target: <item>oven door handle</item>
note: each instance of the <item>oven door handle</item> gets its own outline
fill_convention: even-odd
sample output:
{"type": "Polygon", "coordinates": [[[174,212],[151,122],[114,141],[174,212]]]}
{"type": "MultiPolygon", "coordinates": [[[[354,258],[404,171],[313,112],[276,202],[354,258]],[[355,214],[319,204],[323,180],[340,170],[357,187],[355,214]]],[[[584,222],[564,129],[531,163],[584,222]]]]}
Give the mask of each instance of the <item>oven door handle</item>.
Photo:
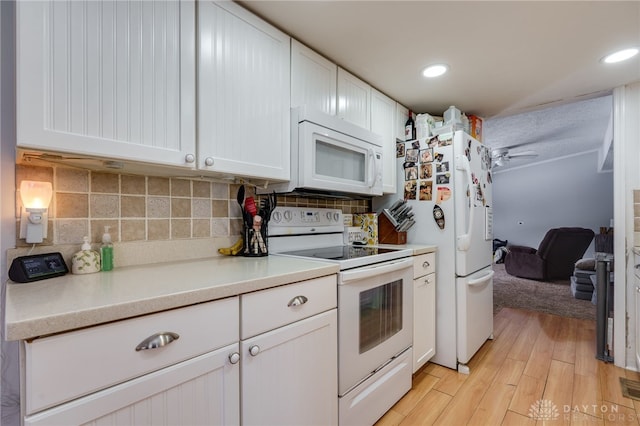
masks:
{"type": "Polygon", "coordinates": [[[352,281],[360,280],[403,269],[412,267],[414,261],[410,258],[394,261],[382,263],[378,265],[373,265],[355,269],[350,271],[344,271],[340,273],[340,280],[342,284],[346,284],[352,281]]]}

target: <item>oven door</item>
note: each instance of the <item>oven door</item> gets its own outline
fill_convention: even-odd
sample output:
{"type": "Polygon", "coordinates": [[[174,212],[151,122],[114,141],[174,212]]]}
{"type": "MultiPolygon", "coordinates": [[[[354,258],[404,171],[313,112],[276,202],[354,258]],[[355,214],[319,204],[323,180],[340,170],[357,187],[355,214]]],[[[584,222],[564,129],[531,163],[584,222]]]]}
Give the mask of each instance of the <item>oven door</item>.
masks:
{"type": "Polygon", "coordinates": [[[373,144],[318,125],[311,122],[301,122],[298,129],[300,139],[298,144],[299,160],[299,186],[304,188],[353,193],[368,195],[382,195],[382,148],[373,144]]]}
{"type": "Polygon", "coordinates": [[[412,296],[413,262],[411,257],[342,271],[339,275],[338,298],[339,336],[339,395],[343,396],[351,389],[370,376],[393,358],[411,346],[413,329],[413,309],[412,296]]]}

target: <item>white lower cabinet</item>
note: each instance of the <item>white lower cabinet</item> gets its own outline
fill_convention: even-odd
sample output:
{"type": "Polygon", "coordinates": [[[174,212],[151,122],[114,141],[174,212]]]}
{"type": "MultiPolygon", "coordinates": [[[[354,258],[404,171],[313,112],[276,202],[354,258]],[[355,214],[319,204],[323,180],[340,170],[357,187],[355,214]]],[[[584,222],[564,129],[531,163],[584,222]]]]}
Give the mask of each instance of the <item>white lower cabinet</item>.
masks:
{"type": "Polygon", "coordinates": [[[337,309],[329,311],[257,336],[241,342],[242,364],[241,380],[242,398],[242,425],[336,425],[338,415],[337,378],[337,309]]]}
{"type": "Polygon", "coordinates": [[[338,418],[337,349],[337,277],[332,275],[241,296],[241,397],[242,425],[336,425],[338,418]]]}
{"type": "Polygon", "coordinates": [[[239,424],[239,364],[231,364],[229,356],[239,351],[237,343],[160,370],[82,398],[25,418],[24,425],[71,425],[91,423],[98,425],[126,425],[135,426],[144,424],[155,425],[165,424],[202,425],[228,425],[239,424]]]}
{"type": "Polygon", "coordinates": [[[23,424],[28,425],[140,425],[144,424],[201,425],[337,425],[338,413],[337,382],[337,284],[336,274],[246,294],[21,342],[23,424]]]}
{"type": "Polygon", "coordinates": [[[436,305],[435,307],[436,296],[435,253],[430,253],[414,257],[414,306],[413,367],[413,374],[419,369],[435,355],[436,349],[436,305]]]}
{"type": "Polygon", "coordinates": [[[224,299],[37,339],[23,344],[22,352],[24,369],[23,406],[25,425],[74,425],[87,423],[129,425],[152,424],[207,424],[216,425],[239,424],[239,379],[240,375],[239,354],[239,297],[224,299]]]}

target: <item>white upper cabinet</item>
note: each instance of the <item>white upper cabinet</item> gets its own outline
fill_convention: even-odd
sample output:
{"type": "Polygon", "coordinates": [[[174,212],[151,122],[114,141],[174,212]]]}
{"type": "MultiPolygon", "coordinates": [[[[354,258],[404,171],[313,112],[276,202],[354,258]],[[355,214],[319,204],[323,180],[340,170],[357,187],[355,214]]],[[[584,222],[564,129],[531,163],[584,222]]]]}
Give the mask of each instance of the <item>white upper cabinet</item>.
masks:
{"type": "Polygon", "coordinates": [[[406,140],[405,139],[405,128],[406,122],[409,116],[409,109],[398,103],[396,105],[396,138],[402,141],[406,140]]]}
{"type": "Polygon", "coordinates": [[[292,39],[291,44],[291,107],[306,105],[330,115],[336,115],[337,71],[337,65],[302,44],[296,40],[292,39]]]}
{"type": "Polygon", "coordinates": [[[370,113],[371,91],[370,85],[351,74],[342,68],[338,68],[338,74],[337,92],[338,96],[337,107],[337,115],[344,120],[365,128],[370,130],[370,113]]]}
{"type": "Polygon", "coordinates": [[[382,93],[372,88],[371,91],[371,131],[381,136],[383,143],[383,193],[396,193],[396,146],[396,102],[382,93]]]}
{"type": "Polygon", "coordinates": [[[288,180],[290,172],[290,37],[258,18],[233,2],[202,2],[198,2],[198,165],[200,169],[232,175],[281,180],[288,180]]]}
{"type": "Polygon", "coordinates": [[[22,147],[103,157],[191,167],[195,167],[195,6],[193,1],[61,1],[16,1],[17,121],[17,146],[22,147]]]}

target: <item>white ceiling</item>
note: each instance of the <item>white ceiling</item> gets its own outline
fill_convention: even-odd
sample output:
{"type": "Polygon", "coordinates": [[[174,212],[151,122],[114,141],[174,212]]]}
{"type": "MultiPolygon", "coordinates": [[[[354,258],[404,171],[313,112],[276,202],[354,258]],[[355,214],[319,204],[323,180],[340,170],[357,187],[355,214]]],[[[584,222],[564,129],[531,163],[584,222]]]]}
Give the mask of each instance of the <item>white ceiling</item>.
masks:
{"type": "MultiPolygon", "coordinates": [[[[607,54],[620,48],[640,45],[640,1],[365,1],[288,1],[250,0],[240,4],[414,111],[440,115],[451,104],[468,113],[485,118],[485,143],[492,146],[510,146],[546,140],[555,145],[552,155],[558,155],[563,144],[569,152],[591,150],[593,145],[579,145],[586,140],[602,142],[611,111],[602,109],[605,102],[578,102],[610,94],[613,88],[640,80],[640,56],[622,64],[604,65],[599,60],[607,54]],[[426,80],[420,75],[424,66],[443,61],[452,68],[442,78],[426,80]],[[544,113],[535,111],[555,107],[544,113]]],[[[544,160],[547,150],[540,147],[541,154],[535,161],[544,160]]],[[[534,144],[526,148],[538,150],[534,144]]]]}

